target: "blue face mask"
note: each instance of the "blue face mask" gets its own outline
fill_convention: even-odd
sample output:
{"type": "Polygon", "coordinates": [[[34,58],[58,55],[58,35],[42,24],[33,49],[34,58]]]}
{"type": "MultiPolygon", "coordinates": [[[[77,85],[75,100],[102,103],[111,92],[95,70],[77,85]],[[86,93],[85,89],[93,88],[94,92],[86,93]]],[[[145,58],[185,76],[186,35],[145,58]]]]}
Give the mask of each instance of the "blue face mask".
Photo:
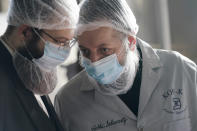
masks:
{"type": "Polygon", "coordinates": [[[41,68],[47,71],[49,71],[53,69],[58,65],[62,64],[68,57],[70,52],[70,48],[66,48],[53,44],[49,42],[47,42],[46,41],[44,50],[44,54],[41,58],[37,59],[33,59],[33,62],[39,66],[41,68]]]}
{"type": "Polygon", "coordinates": [[[49,72],[50,71],[57,67],[59,65],[63,63],[68,57],[70,53],[70,48],[66,48],[63,46],[59,46],[43,39],[40,35],[35,29],[34,31],[41,39],[45,44],[44,50],[44,54],[41,58],[37,59],[35,59],[31,60],[41,68],[44,70],[49,72]]]}
{"type": "Polygon", "coordinates": [[[116,54],[113,54],[98,61],[93,63],[88,59],[84,57],[82,57],[82,64],[85,68],[88,74],[92,77],[99,83],[104,85],[106,84],[110,84],[119,78],[119,77],[123,71],[123,66],[120,65],[117,58],[116,54]]]}
{"type": "Polygon", "coordinates": [[[64,62],[66,58],[68,58],[70,52],[70,48],[66,48],[62,46],[60,46],[47,42],[45,45],[44,51],[44,55],[46,55],[46,56],[51,58],[54,59],[64,62]]]}

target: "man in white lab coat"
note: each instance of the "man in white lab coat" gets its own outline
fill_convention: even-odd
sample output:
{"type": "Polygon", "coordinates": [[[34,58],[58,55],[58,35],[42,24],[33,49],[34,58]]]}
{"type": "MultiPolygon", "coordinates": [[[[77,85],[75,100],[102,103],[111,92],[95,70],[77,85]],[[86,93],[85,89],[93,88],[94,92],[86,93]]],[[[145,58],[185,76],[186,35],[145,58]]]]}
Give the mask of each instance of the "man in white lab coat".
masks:
{"type": "Polygon", "coordinates": [[[125,0],[84,0],[81,5],[80,18],[78,25],[77,32],[78,41],[81,54],[81,64],[85,69],[77,75],[62,88],[56,96],[55,104],[55,108],[65,129],[72,131],[159,131],[197,131],[197,126],[196,122],[197,118],[197,67],[195,63],[178,53],[173,51],[154,49],[147,43],[136,37],[138,29],[135,17],[127,4],[125,0]]]}

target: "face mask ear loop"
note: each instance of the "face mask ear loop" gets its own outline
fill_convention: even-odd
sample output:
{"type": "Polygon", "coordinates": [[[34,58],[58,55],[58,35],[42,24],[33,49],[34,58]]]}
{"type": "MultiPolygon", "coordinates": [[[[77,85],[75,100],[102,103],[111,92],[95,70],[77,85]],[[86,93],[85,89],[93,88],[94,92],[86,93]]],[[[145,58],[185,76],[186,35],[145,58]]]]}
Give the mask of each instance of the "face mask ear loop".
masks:
{"type": "MultiPolygon", "coordinates": [[[[121,55],[122,52],[125,46],[125,51],[126,49],[125,54],[129,51],[130,47],[129,49],[129,41],[127,37],[126,37],[122,40],[123,42],[122,43],[120,52],[117,54],[117,58],[120,54],[121,55]]],[[[133,41],[132,44],[133,46],[133,41]]]]}
{"type": "MultiPolygon", "coordinates": [[[[24,39],[23,42],[25,48],[32,59],[34,59],[33,55],[31,53],[26,45],[24,39]]],[[[35,72],[38,77],[39,75],[37,71],[36,70],[35,72]]],[[[35,65],[35,63],[31,61],[33,65],[34,63],[35,65]]],[[[39,68],[39,67],[38,66],[38,68],[39,68]]],[[[30,75],[31,75],[31,74],[30,73],[30,75]]]]}
{"type": "MultiPolygon", "coordinates": [[[[26,45],[24,39],[23,42],[24,46],[28,53],[31,58],[34,59],[33,55],[32,54],[26,45]]],[[[34,32],[35,32],[34,28],[32,28],[34,32]]],[[[37,34],[37,33],[36,32],[36,34],[37,34]]]]}
{"type": "Polygon", "coordinates": [[[45,39],[44,41],[44,39],[33,27],[33,31],[37,34],[35,35],[38,35],[44,43],[47,43],[45,39]]]}
{"type": "Polygon", "coordinates": [[[117,57],[119,57],[123,51],[124,47],[125,49],[125,57],[124,64],[126,59],[127,54],[130,49],[131,48],[134,46],[133,42],[131,43],[132,45],[133,46],[129,48],[129,41],[127,37],[125,37],[124,40],[121,41],[123,41],[122,44],[120,52],[117,54],[117,57]]]}
{"type": "MultiPolygon", "coordinates": [[[[49,43],[45,40],[44,39],[34,28],[33,30],[41,39],[45,44],[49,43]]],[[[58,49],[59,51],[61,48],[61,46],[59,46],[58,49]]],[[[65,48],[64,46],[63,49],[65,48]]]]}
{"type": "MultiPolygon", "coordinates": [[[[34,58],[33,56],[26,45],[24,41],[23,42],[23,43],[28,53],[31,57],[33,60],[34,58]]],[[[33,31],[42,39],[43,39],[35,29],[33,27],[33,31]]],[[[38,77],[39,75],[37,71],[36,70],[35,72],[38,77]]],[[[36,64],[34,62],[31,63],[36,64]]],[[[38,66],[38,68],[39,68],[39,67],[38,66]]]]}
{"type": "Polygon", "coordinates": [[[26,45],[24,40],[23,39],[23,44],[29,55],[33,60],[34,57],[33,56],[26,45]]]}
{"type": "Polygon", "coordinates": [[[117,58],[122,54],[124,49],[126,50],[125,53],[125,57],[129,49],[128,48],[128,43],[129,45],[127,37],[121,44],[121,49],[119,53],[117,54],[117,58]]]}

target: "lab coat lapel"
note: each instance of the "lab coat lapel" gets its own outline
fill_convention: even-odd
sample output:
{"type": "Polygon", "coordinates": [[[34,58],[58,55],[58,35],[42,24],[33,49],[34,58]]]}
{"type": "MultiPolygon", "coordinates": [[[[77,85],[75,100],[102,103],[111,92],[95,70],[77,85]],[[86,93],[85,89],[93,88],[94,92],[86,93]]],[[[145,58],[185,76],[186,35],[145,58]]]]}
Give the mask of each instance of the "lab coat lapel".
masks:
{"type": "Polygon", "coordinates": [[[159,80],[161,75],[160,74],[161,72],[160,67],[162,66],[160,62],[159,58],[152,48],[147,44],[144,42],[140,40],[138,40],[138,41],[140,45],[141,51],[142,49],[143,63],[142,76],[142,80],[140,92],[139,108],[138,115],[138,120],[143,114],[143,112],[150,99],[152,94],[154,91],[159,80]]]}
{"type": "Polygon", "coordinates": [[[96,89],[95,92],[95,102],[99,103],[100,105],[104,106],[108,109],[116,113],[124,116],[130,119],[135,120],[136,120],[136,117],[130,110],[122,101],[118,96],[112,96],[104,95],[99,92],[96,89]]]}
{"type": "Polygon", "coordinates": [[[88,76],[88,75],[85,70],[85,68],[82,72],[81,71],[79,75],[82,77],[78,78],[81,80],[79,81],[82,81],[80,88],[80,91],[87,91],[94,90],[94,86],[98,85],[93,81],[90,79],[94,79],[89,77],[91,76],[88,76]]]}
{"type": "Polygon", "coordinates": [[[99,92],[96,90],[95,89],[96,85],[97,86],[99,85],[93,80],[91,80],[92,78],[88,76],[86,72],[85,71],[81,73],[84,73],[80,75],[84,76],[81,78],[83,82],[82,82],[80,90],[83,91],[92,91],[94,97],[93,98],[95,102],[96,103],[97,103],[102,106],[106,107],[106,109],[108,109],[118,114],[124,115],[125,116],[129,118],[130,119],[135,119],[136,121],[136,117],[128,108],[120,99],[118,96],[112,96],[104,95],[99,92]]]}

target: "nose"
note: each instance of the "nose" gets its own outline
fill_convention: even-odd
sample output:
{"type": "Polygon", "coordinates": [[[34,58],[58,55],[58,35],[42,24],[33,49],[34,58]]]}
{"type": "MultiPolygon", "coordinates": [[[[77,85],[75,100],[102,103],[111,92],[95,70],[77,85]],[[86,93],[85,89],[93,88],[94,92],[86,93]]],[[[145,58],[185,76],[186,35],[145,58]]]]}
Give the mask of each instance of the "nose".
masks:
{"type": "Polygon", "coordinates": [[[100,56],[97,54],[91,54],[90,58],[88,59],[90,59],[92,63],[97,61],[100,60],[100,56]]]}

